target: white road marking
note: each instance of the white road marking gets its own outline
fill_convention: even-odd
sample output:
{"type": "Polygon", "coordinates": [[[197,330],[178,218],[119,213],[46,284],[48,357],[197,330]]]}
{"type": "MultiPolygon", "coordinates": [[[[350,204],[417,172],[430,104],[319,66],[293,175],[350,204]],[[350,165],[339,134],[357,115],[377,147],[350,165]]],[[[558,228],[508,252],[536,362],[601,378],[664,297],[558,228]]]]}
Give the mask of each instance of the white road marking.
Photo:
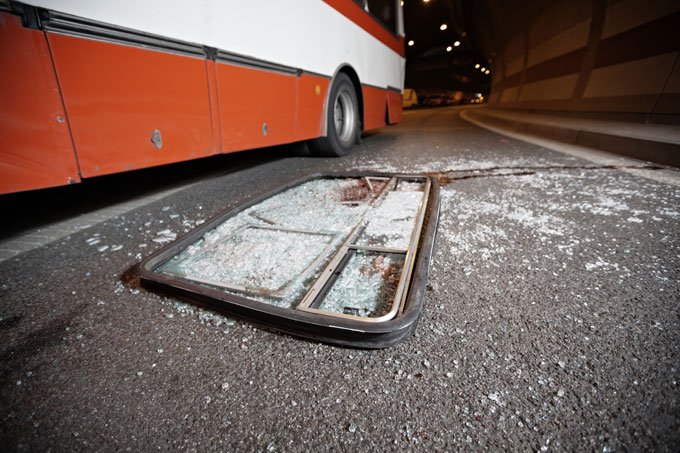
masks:
{"type": "Polygon", "coordinates": [[[156,201],[192,186],[195,182],[184,185],[110,206],[81,215],[77,217],[42,227],[0,243],[0,263],[10,259],[22,253],[35,249],[113,218],[156,201]]]}

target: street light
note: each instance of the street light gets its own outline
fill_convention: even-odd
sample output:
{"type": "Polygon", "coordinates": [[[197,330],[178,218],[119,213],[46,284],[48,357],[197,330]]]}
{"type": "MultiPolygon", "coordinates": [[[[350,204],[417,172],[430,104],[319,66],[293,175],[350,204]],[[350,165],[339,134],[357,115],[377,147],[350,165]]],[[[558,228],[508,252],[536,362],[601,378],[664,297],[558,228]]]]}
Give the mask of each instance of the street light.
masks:
{"type": "Polygon", "coordinates": [[[460,41],[455,41],[453,45],[456,47],[460,46],[461,42],[460,44],[460,41]]]}
{"type": "Polygon", "coordinates": [[[440,30],[444,31],[445,30],[448,28],[447,24],[443,24],[441,25],[440,26],[440,30]]]}
{"type": "Polygon", "coordinates": [[[408,46],[413,46],[415,44],[414,40],[409,40],[408,42],[408,46]]]}
{"type": "Polygon", "coordinates": [[[448,46],[446,49],[447,53],[448,52],[452,51],[452,46],[448,46]]]}

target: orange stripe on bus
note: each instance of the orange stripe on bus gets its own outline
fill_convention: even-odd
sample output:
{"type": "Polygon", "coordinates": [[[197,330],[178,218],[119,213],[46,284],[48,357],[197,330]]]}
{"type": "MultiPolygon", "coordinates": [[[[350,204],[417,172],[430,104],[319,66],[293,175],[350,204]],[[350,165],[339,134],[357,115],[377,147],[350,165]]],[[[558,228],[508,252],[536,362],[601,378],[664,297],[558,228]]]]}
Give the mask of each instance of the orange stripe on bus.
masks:
{"type": "Polygon", "coordinates": [[[364,130],[369,130],[384,127],[386,124],[385,120],[387,111],[387,96],[386,91],[387,90],[363,85],[362,88],[364,103],[364,130]]]}
{"type": "Polygon", "coordinates": [[[387,92],[389,113],[389,124],[395,124],[401,122],[403,118],[403,97],[402,93],[398,93],[391,90],[387,92]]]}
{"type": "Polygon", "coordinates": [[[41,31],[24,28],[21,23],[21,18],[7,13],[0,13],[0,61],[5,63],[0,75],[0,193],[7,193],[63,185],[80,180],[66,115],[62,103],[45,36],[41,31]]]}
{"type": "Polygon", "coordinates": [[[51,33],[47,33],[72,130],[73,138],[83,178],[142,168],[207,156],[213,153],[210,104],[205,60],[191,57],[51,33]]]}
{"type": "Polygon", "coordinates": [[[316,138],[320,136],[323,129],[325,100],[330,83],[330,79],[323,77],[315,76],[303,73],[300,77],[298,81],[297,97],[298,101],[296,127],[296,140],[303,140],[316,138]]]}
{"type": "Polygon", "coordinates": [[[205,60],[210,103],[212,138],[212,150],[213,154],[218,154],[222,152],[221,130],[220,125],[221,124],[219,108],[219,94],[217,86],[217,80],[216,63],[212,60],[205,60]]]}
{"type": "Polygon", "coordinates": [[[278,73],[217,62],[216,66],[222,140],[222,149],[226,152],[276,145],[295,141],[294,127],[295,119],[297,77],[278,73]]]}
{"type": "Polygon", "coordinates": [[[404,38],[394,36],[381,25],[376,19],[372,17],[357,4],[352,0],[324,0],[324,2],[336,10],[401,56],[405,58],[404,42],[404,38]]]}

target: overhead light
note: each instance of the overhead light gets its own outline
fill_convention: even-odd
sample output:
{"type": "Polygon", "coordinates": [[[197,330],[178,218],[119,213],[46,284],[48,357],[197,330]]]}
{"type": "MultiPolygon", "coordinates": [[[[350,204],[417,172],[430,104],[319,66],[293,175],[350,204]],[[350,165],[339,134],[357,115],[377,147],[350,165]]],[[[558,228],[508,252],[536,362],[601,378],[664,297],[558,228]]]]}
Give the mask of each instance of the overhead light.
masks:
{"type": "Polygon", "coordinates": [[[455,41],[453,45],[456,47],[460,46],[461,42],[460,44],[460,41],[455,41]]]}
{"type": "Polygon", "coordinates": [[[446,49],[447,52],[450,52],[452,50],[452,46],[448,46],[446,49]]]}
{"type": "Polygon", "coordinates": [[[485,74],[489,75],[487,74],[490,74],[490,70],[486,70],[485,73],[485,74]]]}
{"type": "Polygon", "coordinates": [[[423,0],[424,3],[429,3],[430,0],[423,0]]]}
{"type": "Polygon", "coordinates": [[[440,30],[444,31],[445,30],[448,28],[447,24],[443,24],[441,25],[440,26],[440,30]]]}
{"type": "Polygon", "coordinates": [[[483,66],[481,69],[482,72],[485,72],[486,70],[485,66],[484,68],[483,66]]]}
{"type": "Polygon", "coordinates": [[[414,40],[409,40],[408,42],[408,46],[413,46],[415,44],[414,40]]]}
{"type": "Polygon", "coordinates": [[[475,67],[475,69],[479,69],[480,68],[480,64],[476,64],[475,67]]]}
{"type": "Polygon", "coordinates": [[[402,0],[400,3],[401,6],[404,6],[404,1],[402,0]]]}

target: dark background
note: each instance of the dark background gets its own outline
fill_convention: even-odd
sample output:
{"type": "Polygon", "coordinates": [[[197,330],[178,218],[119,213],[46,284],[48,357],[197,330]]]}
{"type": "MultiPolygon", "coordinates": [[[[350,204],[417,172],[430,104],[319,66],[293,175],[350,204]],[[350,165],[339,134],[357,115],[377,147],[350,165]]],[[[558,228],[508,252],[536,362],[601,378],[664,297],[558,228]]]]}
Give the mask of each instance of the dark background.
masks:
{"type": "Polygon", "coordinates": [[[475,64],[488,67],[488,62],[477,47],[475,36],[467,30],[465,10],[471,8],[463,2],[452,0],[435,0],[425,3],[421,0],[406,0],[403,5],[406,42],[415,41],[413,46],[406,45],[406,87],[415,89],[420,93],[447,91],[480,92],[486,95],[489,91],[491,75],[487,75],[475,68],[475,64]],[[447,30],[440,30],[440,24],[447,24],[447,30]],[[453,47],[454,41],[460,41],[460,46],[453,47]],[[445,51],[448,45],[454,48],[449,52],[445,51]]]}

